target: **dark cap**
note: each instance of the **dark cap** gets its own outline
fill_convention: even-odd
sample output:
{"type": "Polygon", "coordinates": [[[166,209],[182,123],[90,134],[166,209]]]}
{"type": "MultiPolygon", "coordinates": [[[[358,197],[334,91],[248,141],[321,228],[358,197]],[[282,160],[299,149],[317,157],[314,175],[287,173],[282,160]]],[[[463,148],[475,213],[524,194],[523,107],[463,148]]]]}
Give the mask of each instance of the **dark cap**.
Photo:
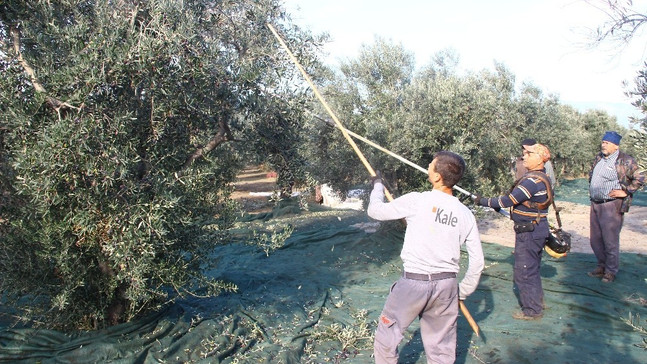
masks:
{"type": "Polygon", "coordinates": [[[607,131],[604,135],[601,141],[605,141],[610,142],[616,145],[619,145],[622,137],[617,132],[613,131],[607,131]]]}
{"type": "Polygon", "coordinates": [[[537,144],[537,141],[535,139],[527,138],[528,139],[524,139],[521,143],[521,146],[528,146],[537,144]]]}

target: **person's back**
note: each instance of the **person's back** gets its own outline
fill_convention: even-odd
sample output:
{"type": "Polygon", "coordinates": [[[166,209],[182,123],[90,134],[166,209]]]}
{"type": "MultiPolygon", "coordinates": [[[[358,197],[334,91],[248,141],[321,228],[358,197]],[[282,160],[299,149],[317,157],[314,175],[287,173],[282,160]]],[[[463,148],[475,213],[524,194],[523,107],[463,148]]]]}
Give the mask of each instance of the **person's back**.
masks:
{"type": "MultiPolygon", "coordinates": [[[[477,228],[474,216],[469,208],[462,204],[457,197],[435,190],[431,191],[409,193],[399,198],[397,203],[390,203],[388,207],[372,203],[367,210],[369,216],[377,220],[391,220],[404,218],[407,224],[401,256],[405,271],[424,274],[445,271],[459,271],[460,247],[469,235],[477,228]],[[398,207],[406,206],[406,212],[398,207]]],[[[373,192],[378,194],[382,191],[373,192]]]]}
{"type": "Polygon", "coordinates": [[[557,182],[553,166],[551,161],[550,160],[545,162],[544,166],[546,175],[548,176],[551,186],[551,187],[554,191],[557,182]]]}
{"type": "Polygon", "coordinates": [[[451,363],[455,362],[456,336],[456,323],[458,312],[458,299],[463,300],[476,289],[484,263],[480,237],[474,216],[468,208],[452,195],[452,187],[463,175],[465,164],[461,156],[448,152],[438,152],[429,167],[429,180],[435,188],[431,191],[409,193],[389,203],[384,202],[384,189],[380,180],[375,181],[368,208],[368,215],[378,220],[406,219],[407,224],[401,257],[403,261],[403,276],[392,286],[379,320],[375,336],[374,354],[376,363],[397,363],[398,356],[397,348],[407,328],[416,317],[420,318],[421,334],[428,362],[441,363],[451,363]],[[469,255],[468,269],[459,285],[457,278],[459,269],[460,247],[464,243],[469,255]]]}

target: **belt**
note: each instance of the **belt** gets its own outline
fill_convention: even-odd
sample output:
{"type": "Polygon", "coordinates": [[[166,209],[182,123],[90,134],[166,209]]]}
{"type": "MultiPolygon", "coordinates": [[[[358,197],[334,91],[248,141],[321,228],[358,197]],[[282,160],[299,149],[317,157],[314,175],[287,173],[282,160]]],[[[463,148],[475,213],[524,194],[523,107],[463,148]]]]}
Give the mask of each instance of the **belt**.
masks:
{"type": "Polygon", "coordinates": [[[615,199],[592,199],[590,200],[592,203],[599,204],[605,203],[617,200],[615,199]]]}
{"type": "Polygon", "coordinates": [[[433,281],[446,279],[451,278],[456,278],[458,273],[452,272],[446,272],[431,274],[419,274],[415,273],[403,272],[403,277],[408,279],[426,281],[433,281]]]}

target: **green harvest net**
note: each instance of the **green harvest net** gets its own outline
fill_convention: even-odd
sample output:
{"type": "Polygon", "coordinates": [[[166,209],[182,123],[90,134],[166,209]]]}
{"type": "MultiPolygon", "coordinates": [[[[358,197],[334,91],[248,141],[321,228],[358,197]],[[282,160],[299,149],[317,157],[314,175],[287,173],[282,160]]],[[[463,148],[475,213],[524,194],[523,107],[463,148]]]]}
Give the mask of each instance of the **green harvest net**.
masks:
{"type": "MultiPolygon", "coordinates": [[[[372,336],[389,288],[401,273],[400,252],[404,230],[398,221],[379,226],[362,212],[347,210],[302,211],[296,204],[278,207],[271,213],[249,216],[235,228],[233,244],[214,247],[213,256],[218,268],[206,273],[238,284],[239,291],[208,299],[184,299],[151,316],[104,330],[71,334],[38,329],[7,327],[6,321],[0,321],[0,362],[25,363],[372,363],[372,336]],[[260,247],[247,244],[255,231],[269,231],[288,224],[295,229],[282,247],[268,255],[260,247]]],[[[605,284],[584,274],[595,266],[594,255],[573,253],[557,261],[544,254],[541,272],[547,307],[543,320],[529,322],[512,320],[511,313],[519,307],[512,286],[513,249],[484,242],[486,264],[478,290],[465,303],[481,329],[481,337],[476,337],[462,314],[458,319],[457,363],[647,363],[647,257],[639,254],[621,254],[621,271],[614,283],[605,284]]],[[[400,363],[426,363],[418,323],[414,321],[402,343],[400,363]]],[[[464,270],[468,259],[465,253],[462,262],[464,270]]]]}

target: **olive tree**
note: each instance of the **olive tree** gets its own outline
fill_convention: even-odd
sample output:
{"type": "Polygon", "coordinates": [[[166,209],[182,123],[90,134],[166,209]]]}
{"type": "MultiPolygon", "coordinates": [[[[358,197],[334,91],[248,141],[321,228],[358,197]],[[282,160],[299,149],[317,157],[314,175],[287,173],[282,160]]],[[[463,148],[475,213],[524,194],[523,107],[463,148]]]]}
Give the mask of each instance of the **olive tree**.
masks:
{"type": "Polygon", "coordinates": [[[643,117],[634,121],[637,127],[636,129],[631,132],[629,136],[633,149],[632,154],[636,159],[642,170],[647,170],[647,63],[646,63],[643,70],[640,70],[635,80],[635,88],[628,93],[634,98],[632,104],[638,108],[643,113],[643,117]]]}
{"type": "MultiPolygon", "coordinates": [[[[328,102],[346,127],[420,166],[427,167],[435,152],[445,150],[455,151],[465,158],[469,169],[460,185],[483,195],[505,192],[513,181],[512,162],[521,154],[520,143],[522,139],[531,137],[549,145],[566,176],[581,175],[600,144],[589,144],[592,137],[598,139],[601,126],[616,125],[615,120],[603,112],[580,113],[561,103],[556,95],[545,96],[539,88],[528,84],[517,86],[514,74],[501,63],[495,63],[494,69],[462,74],[457,73],[458,57],[451,51],[440,52],[431,63],[415,71],[413,56],[403,47],[377,39],[375,44],[363,47],[358,58],[341,64],[339,72],[330,72],[325,87],[328,102]],[[572,130],[567,139],[562,136],[572,130]]],[[[368,181],[368,174],[339,131],[322,123],[318,118],[312,118],[310,145],[311,161],[316,161],[313,173],[319,180],[331,183],[342,190],[368,181]]],[[[429,188],[425,178],[416,170],[368,146],[360,145],[362,151],[374,168],[388,172],[385,177],[399,193],[429,188]]]]}
{"type": "MultiPolygon", "coordinates": [[[[639,32],[647,22],[647,15],[644,9],[637,9],[632,0],[615,1],[611,0],[588,0],[592,5],[603,10],[607,16],[607,20],[597,28],[592,38],[594,46],[606,42],[612,42],[618,45],[620,50],[625,46],[636,40],[639,32]]],[[[645,153],[645,147],[647,143],[647,122],[647,110],[645,101],[647,97],[646,77],[647,73],[647,63],[643,63],[643,69],[637,71],[637,75],[635,79],[635,87],[626,91],[627,95],[633,98],[632,104],[645,116],[632,121],[637,128],[628,133],[628,139],[624,144],[628,146],[628,150],[633,154],[643,169],[647,168],[647,157],[645,153]]]]}
{"type": "MultiPolygon", "coordinates": [[[[322,88],[324,96],[338,118],[346,128],[384,146],[390,146],[391,141],[399,138],[405,122],[399,118],[402,114],[404,93],[413,76],[414,59],[412,54],[399,45],[392,44],[378,37],[373,45],[363,45],[357,58],[344,61],[336,72],[330,71],[326,74],[321,74],[322,88]]],[[[314,117],[310,116],[310,127],[308,147],[306,149],[312,175],[322,183],[330,183],[343,191],[368,180],[369,174],[339,130],[333,126],[332,120],[319,104],[312,107],[314,117]]],[[[372,148],[360,144],[360,149],[372,165],[388,173],[392,173],[394,163],[372,148]]]]}
{"type": "Polygon", "coordinates": [[[0,203],[0,291],[3,304],[15,304],[31,322],[66,328],[94,328],[125,321],[184,294],[213,295],[236,287],[200,274],[202,265],[211,263],[210,247],[227,241],[223,232],[233,221],[234,206],[228,197],[243,152],[272,158],[278,149],[290,150],[300,134],[295,132],[280,141],[260,127],[269,119],[274,127],[298,131],[296,107],[276,107],[276,99],[302,97],[303,89],[291,87],[296,71],[286,58],[277,56],[279,47],[266,24],[273,23],[311,67],[316,67],[317,40],[311,34],[291,25],[278,0],[229,0],[214,2],[205,0],[29,1],[8,0],[0,3],[0,160],[2,197],[0,203]],[[259,138],[275,138],[270,143],[255,143],[259,138]]]}

